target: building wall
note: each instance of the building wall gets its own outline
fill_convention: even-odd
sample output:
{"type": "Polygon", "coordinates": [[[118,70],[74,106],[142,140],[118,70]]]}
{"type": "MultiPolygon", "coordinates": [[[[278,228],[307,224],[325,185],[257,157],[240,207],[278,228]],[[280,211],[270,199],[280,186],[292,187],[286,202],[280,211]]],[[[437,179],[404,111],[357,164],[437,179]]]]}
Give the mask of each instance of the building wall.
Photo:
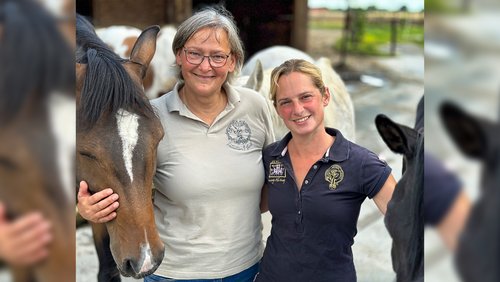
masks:
{"type": "MultiPolygon", "coordinates": [[[[275,45],[287,45],[306,51],[307,35],[307,0],[233,0],[225,2],[226,7],[233,15],[239,28],[241,37],[245,45],[247,57],[264,48],[275,45]]],[[[127,0],[77,0],[77,12],[91,18],[96,27],[103,27],[113,25],[131,25],[141,29],[154,24],[160,25],[171,24],[178,25],[195,11],[204,6],[220,3],[220,0],[127,0]]]]}

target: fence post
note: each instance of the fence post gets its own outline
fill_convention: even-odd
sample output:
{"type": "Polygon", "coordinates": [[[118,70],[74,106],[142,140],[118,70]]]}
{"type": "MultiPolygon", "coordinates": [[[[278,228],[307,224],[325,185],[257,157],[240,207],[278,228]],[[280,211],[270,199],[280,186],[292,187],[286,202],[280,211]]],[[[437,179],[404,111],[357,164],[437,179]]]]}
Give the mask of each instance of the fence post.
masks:
{"type": "Polygon", "coordinates": [[[390,22],[391,24],[391,40],[390,53],[393,57],[394,56],[396,55],[397,33],[397,25],[398,19],[394,18],[392,18],[390,22]]]}
{"type": "Polygon", "coordinates": [[[346,62],[346,59],[348,51],[348,41],[349,43],[350,39],[351,22],[350,13],[350,9],[349,6],[345,12],[344,23],[344,27],[342,33],[342,37],[340,55],[340,59],[339,66],[344,66],[346,62]]]}

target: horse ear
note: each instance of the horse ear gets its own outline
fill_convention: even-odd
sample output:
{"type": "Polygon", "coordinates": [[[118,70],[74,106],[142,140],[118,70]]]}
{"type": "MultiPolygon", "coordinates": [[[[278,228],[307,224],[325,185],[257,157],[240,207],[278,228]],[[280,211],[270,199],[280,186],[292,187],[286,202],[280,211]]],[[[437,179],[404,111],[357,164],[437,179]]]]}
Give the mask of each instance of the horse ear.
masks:
{"type": "Polygon", "coordinates": [[[416,131],[404,125],[396,123],[386,116],[382,114],[378,114],[375,120],[376,127],[380,135],[384,141],[387,145],[393,152],[405,155],[409,155],[413,153],[413,149],[415,146],[417,135],[416,131]]]}
{"type": "Polygon", "coordinates": [[[255,65],[254,69],[249,77],[247,82],[245,85],[246,88],[249,88],[259,92],[262,86],[263,76],[263,69],[261,61],[257,59],[255,65]]]}
{"type": "Polygon", "coordinates": [[[453,140],[459,148],[466,156],[478,159],[483,159],[487,153],[487,144],[488,142],[485,128],[486,129],[491,123],[469,115],[456,105],[450,102],[444,102],[440,107],[440,115],[445,127],[453,140]]]}
{"type": "Polygon", "coordinates": [[[144,77],[147,69],[155,53],[156,49],[156,42],[157,36],[160,30],[159,26],[155,25],[147,28],[141,33],[136,42],[131,52],[130,59],[132,62],[139,63],[142,67],[141,72],[141,77],[144,77]]]}

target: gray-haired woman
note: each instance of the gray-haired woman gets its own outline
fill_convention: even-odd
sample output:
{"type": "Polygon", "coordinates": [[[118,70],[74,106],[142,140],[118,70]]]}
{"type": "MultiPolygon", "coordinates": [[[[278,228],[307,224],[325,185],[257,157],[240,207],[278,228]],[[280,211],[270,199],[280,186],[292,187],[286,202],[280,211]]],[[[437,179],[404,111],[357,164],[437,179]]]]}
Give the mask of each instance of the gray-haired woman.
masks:
{"type": "MultiPolygon", "coordinates": [[[[156,224],[165,246],[165,255],[162,263],[154,274],[146,277],[144,281],[253,281],[263,252],[260,211],[259,207],[264,179],[262,156],[263,148],[274,141],[270,114],[263,97],[251,90],[231,85],[231,80],[240,69],[244,60],[243,47],[231,15],[224,8],[206,8],[189,18],[179,26],[172,45],[179,73],[179,80],[173,90],[152,102],[158,113],[165,130],[165,136],[157,148],[157,167],[154,180],[156,189],[154,200],[156,224]]],[[[87,187],[85,183],[80,187],[79,210],[85,218],[103,222],[111,220],[116,216],[114,202],[108,192],[85,195],[87,187]],[[104,203],[105,209],[99,209],[89,203],[104,203]]]]}

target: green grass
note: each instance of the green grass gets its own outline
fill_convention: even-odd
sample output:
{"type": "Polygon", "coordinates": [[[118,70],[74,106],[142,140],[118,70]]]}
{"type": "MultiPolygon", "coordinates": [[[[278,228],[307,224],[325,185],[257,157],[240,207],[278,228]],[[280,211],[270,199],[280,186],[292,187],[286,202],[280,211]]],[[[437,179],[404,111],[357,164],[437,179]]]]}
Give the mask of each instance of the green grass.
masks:
{"type": "MultiPolygon", "coordinates": [[[[366,23],[364,29],[364,33],[360,41],[356,46],[348,44],[348,52],[363,55],[373,55],[378,56],[391,55],[387,52],[381,51],[381,46],[387,46],[391,41],[391,27],[389,23],[383,24],[376,24],[366,23]]],[[[398,25],[397,32],[397,44],[406,43],[411,43],[419,45],[423,48],[424,44],[424,27],[415,25],[406,24],[404,25],[398,25]]],[[[342,29],[342,25],[336,23],[329,25],[325,23],[320,24],[316,23],[310,23],[310,28],[326,28],[329,26],[335,27],[331,29],[342,29]]],[[[333,47],[337,50],[341,49],[342,40],[338,40],[333,47]]]]}
{"type": "Polygon", "coordinates": [[[330,21],[316,20],[313,20],[309,21],[308,27],[312,29],[342,29],[343,27],[343,22],[341,21],[330,21]]]}

